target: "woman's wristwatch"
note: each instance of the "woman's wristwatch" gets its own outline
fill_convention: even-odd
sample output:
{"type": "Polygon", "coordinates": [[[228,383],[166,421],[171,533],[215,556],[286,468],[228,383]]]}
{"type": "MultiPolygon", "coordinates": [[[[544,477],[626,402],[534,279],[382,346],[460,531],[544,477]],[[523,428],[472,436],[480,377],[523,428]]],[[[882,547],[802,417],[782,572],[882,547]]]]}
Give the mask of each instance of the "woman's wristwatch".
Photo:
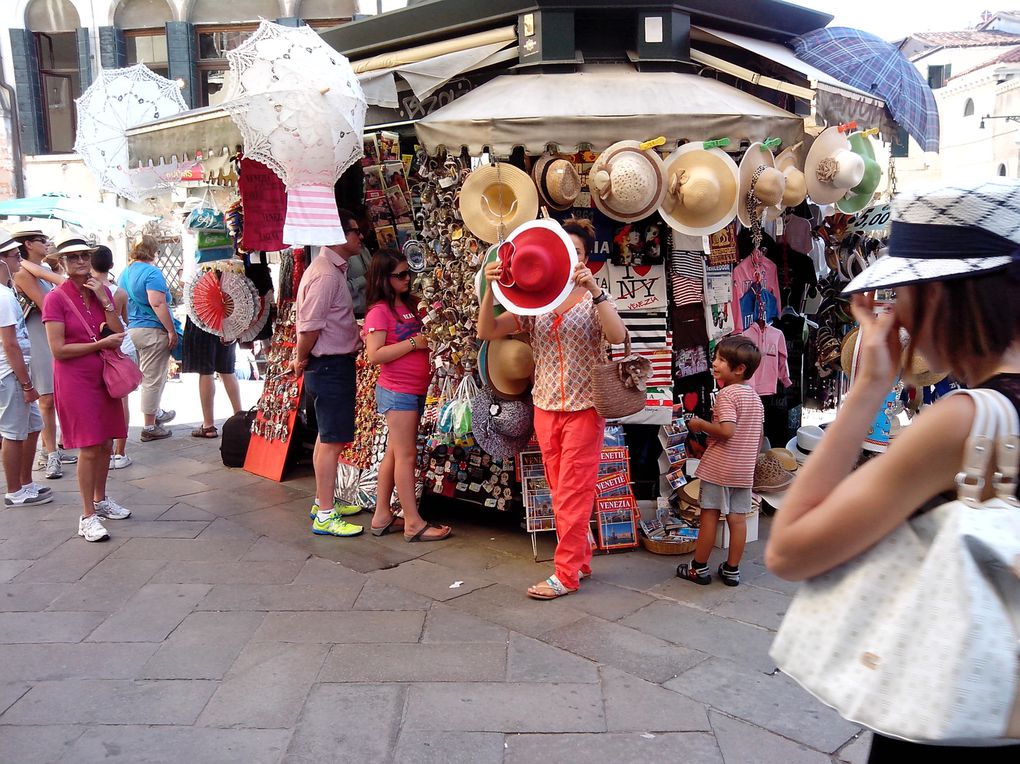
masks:
{"type": "Polygon", "coordinates": [[[603,289],[598,296],[593,299],[593,305],[598,305],[603,302],[607,301],[609,298],[609,296],[603,289]]]}

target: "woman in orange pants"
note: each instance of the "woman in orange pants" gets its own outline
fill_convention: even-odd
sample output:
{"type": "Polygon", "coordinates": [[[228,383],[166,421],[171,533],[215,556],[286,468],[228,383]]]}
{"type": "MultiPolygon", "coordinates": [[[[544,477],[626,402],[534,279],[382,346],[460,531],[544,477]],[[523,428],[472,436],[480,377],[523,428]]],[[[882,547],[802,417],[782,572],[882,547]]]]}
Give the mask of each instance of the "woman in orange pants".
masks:
{"type": "MultiPolygon", "coordinates": [[[[605,362],[605,339],[615,344],[623,343],[627,331],[609,295],[601,290],[587,266],[587,255],[594,247],[594,230],[590,221],[571,218],[562,224],[577,252],[579,262],[573,274],[574,290],[556,310],[539,316],[517,316],[511,313],[494,316],[493,289],[486,289],[479,309],[478,336],[482,339],[495,339],[519,332],[528,332],[535,359],[535,384],[532,392],[535,408],[535,426],[551,491],[558,543],[554,558],[554,575],[528,589],[528,595],[536,599],[553,599],[577,591],[580,578],[591,575],[591,551],[588,536],[605,421],[594,409],[590,376],[591,367],[605,362]]],[[[484,276],[490,284],[502,276],[502,266],[498,259],[486,266],[484,276]]]]}

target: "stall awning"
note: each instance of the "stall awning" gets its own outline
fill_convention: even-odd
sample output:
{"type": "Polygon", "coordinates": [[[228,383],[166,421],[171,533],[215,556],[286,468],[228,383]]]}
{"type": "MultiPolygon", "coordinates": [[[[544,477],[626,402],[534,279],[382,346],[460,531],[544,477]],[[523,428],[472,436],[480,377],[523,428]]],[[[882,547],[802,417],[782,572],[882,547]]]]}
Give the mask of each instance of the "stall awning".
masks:
{"type": "Polygon", "coordinates": [[[797,58],[793,51],[780,44],[713,29],[694,26],[692,30],[691,58],[696,62],[757,85],[805,99],[812,102],[816,119],[827,125],[856,121],[863,127],[878,127],[889,136],[892,127],[882,99],[842,82],[797,58]],[[767,61],[777,76],[769,77],[740,64],[749,55],[767,61]],[[732,54],[711,54],[697,48],[699,41],[734,49],[732,54]]]}
{"type": "Polygon", "coordinates": [[[787,146],[803,139],[803,118],[713,79],[671,72],[639,72],[629,65],[590,65],[574,73],[501,75],[416,123],[419,139],[431,154],[442,147],[457,152],[463,147],[476,155],[487,149],[502,157],[521,145],[530,153],[541,153],[550,144],[565,152],[576,152],[585,144],[598,151],[619,140],[665,137],[668,145],[676,145],[678,141],[729,138],[732,142],[761,140],[767,137],[780,137],[787,146]]]}
{"type": "Polygon", "coordinates": [[[129,161],[131,167],[148,164],[169,164],[174,156],[181,162],[185,157],[192,158],[200,151],[207,156],[221,153],[225,149],[232,153],[237,145],[242,143],[242,136],[228,113],[218,107],[205,107],[127,129],[129,161]]]}

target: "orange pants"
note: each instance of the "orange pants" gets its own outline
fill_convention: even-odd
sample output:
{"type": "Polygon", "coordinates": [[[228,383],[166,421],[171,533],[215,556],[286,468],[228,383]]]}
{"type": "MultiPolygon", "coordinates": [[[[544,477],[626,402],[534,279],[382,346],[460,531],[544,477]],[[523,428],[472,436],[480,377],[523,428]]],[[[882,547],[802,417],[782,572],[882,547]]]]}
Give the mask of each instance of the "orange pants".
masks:
{"type": "Polygon", "coordinates": [[[595,496],[595,485],[604,436],[605,421],[594,408],[572,412],[545,411],[536,407],[534,417],[535,428],[543,457],[547,479],[551,492],[558,542],[554,557],[555,572],[562,585],[572,589],[579,588],[579,571],[590,572],[592,552],[588,537],[595,496]]]}

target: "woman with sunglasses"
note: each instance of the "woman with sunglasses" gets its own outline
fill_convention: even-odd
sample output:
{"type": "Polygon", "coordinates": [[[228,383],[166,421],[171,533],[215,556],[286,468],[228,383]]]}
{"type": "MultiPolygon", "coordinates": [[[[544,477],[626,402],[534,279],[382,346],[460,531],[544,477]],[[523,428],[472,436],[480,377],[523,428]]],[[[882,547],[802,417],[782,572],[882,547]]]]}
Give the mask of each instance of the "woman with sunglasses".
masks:
{"type": "Polygon", "coordinates": [[[66,281],[46,296],[42,315],[54,361],[54,393],[64,444],[79,451],[77,474],[83,506],[78,533],[90,542],[107,540],[109,536],[101,519],[126,519],[131,513],[107,496],[106,489],[113,439],[126,437],[127,429],[121,401],[110,396],[103,380],[103,362],[99,354],[103,349],[119,349],[126,334],[109,287],[91,274],[91,258],[94,248],[78,235],[68,232],[57,238],[56,248],[61,257],[68,276],[66,281]]]}
{"type": "Polygon", "coordinates": [[[440,541],[451,535],[449,526],[435,526],[422,519],[417,507],[415,489],[415,468],[418,427],[430,378],[430,353],[427,341],[421,334],[423,324],[417,309],[418,299],[411,291],[411,273],[406,259],[401,253],[391,250],[381,250],[374,255],[367,274],[367,301],[370,306],[363,324],[368,362],[382,366],[376,390],[377,410],[386,417],[388,432],[386,453],[379,467],[376,508],[371,527],[373,535],[380,536],[392,530],[402,530],[407,542],[440,541]],[[404,519],[395,518],[389,505],[395,484],[404,519]]]}

